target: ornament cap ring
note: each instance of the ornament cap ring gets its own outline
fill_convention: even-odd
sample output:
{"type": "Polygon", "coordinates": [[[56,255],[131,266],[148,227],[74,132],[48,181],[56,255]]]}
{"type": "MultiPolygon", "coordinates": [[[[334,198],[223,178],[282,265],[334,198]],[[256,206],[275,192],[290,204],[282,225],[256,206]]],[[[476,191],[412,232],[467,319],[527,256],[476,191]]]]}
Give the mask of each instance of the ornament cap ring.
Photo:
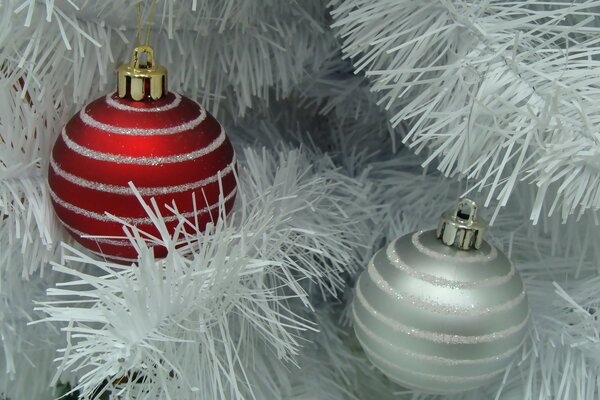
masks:
{"type": "Polygon", "coordinates": [[[142,45],[134,48],[129,64],[124,64],[119,67],[117,71],[118,76],[117,85],[117,90],[118,96],[122,98],[129,97],[135,101],[139,101],[148,98],[156,100],[167,94],[167,72],[166,68],[154,62],[154,52],[152,47],[147,45],[142,45]]]}
{"type": "Polygon", "coordinates": [[[443,213],[440,219],[437,230],[437,237],[445,244],[452,247],[456,247],[462,250],[468,250],[481,248],[486,227],[486,223],[482,220],[477,218],[477,204],[472,200],[468,198],[461,198],[454,209],[449,210],[443,213]]]}

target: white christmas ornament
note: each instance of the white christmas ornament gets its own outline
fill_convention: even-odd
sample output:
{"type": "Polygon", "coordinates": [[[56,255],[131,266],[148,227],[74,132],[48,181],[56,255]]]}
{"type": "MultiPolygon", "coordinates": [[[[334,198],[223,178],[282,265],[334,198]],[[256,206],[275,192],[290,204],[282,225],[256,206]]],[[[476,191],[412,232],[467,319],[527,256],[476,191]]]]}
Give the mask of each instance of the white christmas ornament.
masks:
{"type": "Polygon", "coordinates": [[[442,394],[466,391],[488,383],[501,376],[524,341],[529,315],[527,297],[519,274],[507,257],[483,239],[485,224],[476,218],[477,205],[469,199],[462,199],[455,210],[443,214],[437,230],[421,231],[402,236],[377,252],[357,282],[353,308],[355,332],[368,357],[374,365],[395,382],[418,391],[442,394]]]}

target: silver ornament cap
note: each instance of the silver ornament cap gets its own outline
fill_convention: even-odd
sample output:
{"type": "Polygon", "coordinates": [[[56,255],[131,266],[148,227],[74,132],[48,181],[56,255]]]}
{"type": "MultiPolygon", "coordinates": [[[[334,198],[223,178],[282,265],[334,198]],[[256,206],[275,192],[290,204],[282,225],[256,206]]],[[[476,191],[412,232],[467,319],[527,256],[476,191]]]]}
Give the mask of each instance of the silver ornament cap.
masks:
{"type": "Polygon", "coordinates": [[[485,222],[477,218],[477,204],[472,200],[468,198],[461,198],[454,209],[450,209],[443,213],[440,219],[437,230],[437,236],[445,244],[449,246],[454,246],[462,250],[479,249],[481,248],[486,227],[485,222]]]}

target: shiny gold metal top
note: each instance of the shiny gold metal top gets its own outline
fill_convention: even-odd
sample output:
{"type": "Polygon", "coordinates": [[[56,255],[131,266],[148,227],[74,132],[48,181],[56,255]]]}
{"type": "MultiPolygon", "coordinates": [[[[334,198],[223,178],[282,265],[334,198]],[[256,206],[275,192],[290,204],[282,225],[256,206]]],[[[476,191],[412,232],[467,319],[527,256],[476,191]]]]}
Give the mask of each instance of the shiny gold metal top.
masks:
{"type": "Polygon", "coordinates": [[[167,88],[167,72],[166,68],[154,62],[154,50],[148,45],[141,45],[134,48],[129,64],[123,64],[118,69],[118,77],[117,88],[118,96],[122,98],[126,97],[130,97],[134,100],[139,101],[145,99],[159,99],[168,93],[167,88]]]}
{"type": "Polygon", "coordinates": [[[486,227],[485,222],[477,218],[477,205],[473,200],[466,198],[461,198],[457,204],[456,208],[446,211],[441,216],[437,230],[437,236],[445,245],[457,247],[462,250],[478,249],[481,248],[486,227]]]}

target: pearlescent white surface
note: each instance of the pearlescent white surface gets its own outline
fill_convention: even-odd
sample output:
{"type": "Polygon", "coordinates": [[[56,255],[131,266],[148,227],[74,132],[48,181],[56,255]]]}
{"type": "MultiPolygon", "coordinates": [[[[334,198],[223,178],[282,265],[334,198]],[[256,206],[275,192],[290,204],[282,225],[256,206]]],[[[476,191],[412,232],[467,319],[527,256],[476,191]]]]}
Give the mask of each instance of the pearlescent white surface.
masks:
{"type": "Polygon", "coordinates": [[[432,393],[449,393],[466,391],[488,383],[500,377],[524,341],[529,319],[529,310],[526,296],[520,276],[510,261],[486,241],[480,250],[465,251],[445,246],[435,236],[435,231],[422,231],[394,240],[375,255],[357,282],[353,306],[354,329],[368,359],[391,379],[404,386],[420,391],[432,393]]]}

